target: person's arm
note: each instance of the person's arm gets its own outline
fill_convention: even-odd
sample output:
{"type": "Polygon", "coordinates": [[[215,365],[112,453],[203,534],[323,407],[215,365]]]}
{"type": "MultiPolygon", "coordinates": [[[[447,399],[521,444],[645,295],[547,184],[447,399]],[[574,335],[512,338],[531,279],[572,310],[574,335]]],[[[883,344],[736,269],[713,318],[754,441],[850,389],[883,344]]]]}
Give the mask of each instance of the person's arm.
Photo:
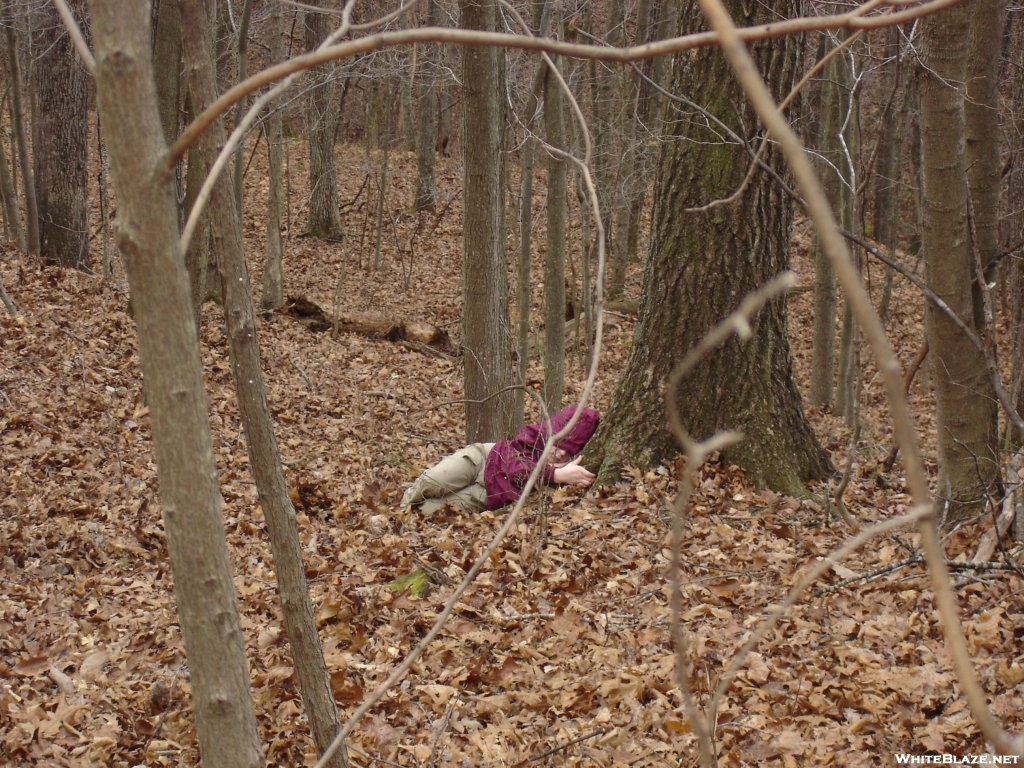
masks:
{"type": "Polygon", "coordinates": [[[580,464],[581,456],[564,465],[554,470],[552,478],[554,482],[559,484],[583,486],[583,487],[590,486],[596,476],[580,464]]]}

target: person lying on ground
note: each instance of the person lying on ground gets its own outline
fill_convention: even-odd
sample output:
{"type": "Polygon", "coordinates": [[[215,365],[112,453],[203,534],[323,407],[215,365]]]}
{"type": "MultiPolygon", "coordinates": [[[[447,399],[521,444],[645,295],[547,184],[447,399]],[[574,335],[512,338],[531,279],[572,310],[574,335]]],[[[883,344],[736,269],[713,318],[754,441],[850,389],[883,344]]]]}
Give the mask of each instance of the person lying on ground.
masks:
{"type": "MultiPolygon", "coordinates": [[[[522,427],[512,439],[491,443],[474,443],[454,453],[423,473],[405,493],[401,503],[403,509],[418,505],[425,514],[430,514],[450,502],[468,512],[495,510],[518,500],[524,485],[538,463],[549,435],[558,433],[571,419],[578,406],[569,406],[553,416],[550,423],[552,431],[548,432],[548,422],[544,421],[522,427]]],[[[584,408],[572,430],[560,440],[555,452],[545,467],[539,481],[548,484],[590,486],[595,476],[572,457],[581,451],[596,430],[601,416],[593,409],[584,408]]]]}

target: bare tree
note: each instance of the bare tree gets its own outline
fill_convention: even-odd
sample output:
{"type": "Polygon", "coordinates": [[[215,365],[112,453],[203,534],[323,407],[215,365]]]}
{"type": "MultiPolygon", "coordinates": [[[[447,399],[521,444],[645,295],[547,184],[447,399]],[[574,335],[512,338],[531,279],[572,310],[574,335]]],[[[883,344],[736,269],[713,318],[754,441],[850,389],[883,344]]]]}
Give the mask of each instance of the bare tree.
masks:
{"type": "Polygon", "coordinates": [[[109,142],[112,175],[119,205],[118,242],[126,263],[135,311],[141,367],[144,374],[167,542],[173,571],[179,619],[189,665],[197,731],[204,763],[212,768],[256,768],[264,763],[255,717],[235,591],[231,576],[195,326],[189,299],[188,277],[176,246],[178,238],[173,175],[162,167],[166,151],[154,84],[148,0],[90,0],[95,45],[98,104],[109,142]]]}

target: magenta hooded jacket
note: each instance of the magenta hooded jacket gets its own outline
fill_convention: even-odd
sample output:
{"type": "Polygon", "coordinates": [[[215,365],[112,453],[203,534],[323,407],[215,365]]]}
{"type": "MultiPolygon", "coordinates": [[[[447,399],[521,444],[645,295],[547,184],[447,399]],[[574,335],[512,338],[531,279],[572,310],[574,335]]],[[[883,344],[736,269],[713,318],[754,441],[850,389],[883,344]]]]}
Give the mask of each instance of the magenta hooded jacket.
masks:
{"type": "MultiPolygon", "coordinates": [[[[547,421],[523,426],[511,440],[497,441],[488,455],[485,467],[485,482],[487,494],[487,510],[495,510],[518,500],[522,488],[537,464],[549,434],[547,421]]],[[[569,434],[562,438],[558,446],[571,455],[575,455],[584,447],[596,430],[600,420],[599,414],[594,409],[584,408],[578,420],[569,434]]],[[[557,434],[569,421],[576,410],[576,405],[564,408],[551,418],[552,433],[557,434]]],[[[541,480],[549,484],[554,482],[554,467],[549,463],[544,469],[541,480]]]]}

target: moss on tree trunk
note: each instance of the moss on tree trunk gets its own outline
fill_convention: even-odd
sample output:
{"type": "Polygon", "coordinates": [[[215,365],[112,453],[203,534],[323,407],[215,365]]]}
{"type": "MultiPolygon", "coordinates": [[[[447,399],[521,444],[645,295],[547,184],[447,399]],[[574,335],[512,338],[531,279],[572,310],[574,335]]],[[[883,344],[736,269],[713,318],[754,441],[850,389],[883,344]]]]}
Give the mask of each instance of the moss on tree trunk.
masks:
{"type": "MultiPolygon", "coordinates": [[[[624,463],[646,468],[680,449],[667,427],[664,385],[670,373],[685,354],[712,326],[735,310],[744,296],[787,267],[793,205],[766,173],[758,172],[738,201],[698,213],[685,212],[738,190],[750,162],[746,153],[698,113],[671,103],[666,116],[669,139],[663,145],[656,188],[652,244],[644,279],[638,323],[627,369],[613,396],[610,409],[584,460],[591,466],[600,465],[599,480],[608,480],[624,463]]],[[[721,429],[739,429],[746,439],[726,451],[724,458],[743,467],[753,483],[789,493],[804,493],[803,483],[824,477],[832,468],[803,415],[801,398],[792,377],[785,300],[780,298],[762,309],[751,321],[752,339],[742,343],[734,337],[700,363],[680,387],[679,399],[683,421],[695,439],[704,439],[721,429]]],[[[674,68],[672,89],[707,107],[739,134],[751,139],[758,122],[717,48],[684,53],[674,68]]],[[[787,93],[798,74],[801,41],[795,37],[761,40],[751,50],[775,95],[787,93]]],[[[798,3],[789,0],[767,7],[727,2],[730,11],[741,25],[765,23],[771,18],[799,16],[798,3]]],[[[682,8],[682,33],[704,29],[698,7],[682,8]]],[[[770,145],[764,159],[781,174],[786,173],[780,152],[770,145]]]]}

